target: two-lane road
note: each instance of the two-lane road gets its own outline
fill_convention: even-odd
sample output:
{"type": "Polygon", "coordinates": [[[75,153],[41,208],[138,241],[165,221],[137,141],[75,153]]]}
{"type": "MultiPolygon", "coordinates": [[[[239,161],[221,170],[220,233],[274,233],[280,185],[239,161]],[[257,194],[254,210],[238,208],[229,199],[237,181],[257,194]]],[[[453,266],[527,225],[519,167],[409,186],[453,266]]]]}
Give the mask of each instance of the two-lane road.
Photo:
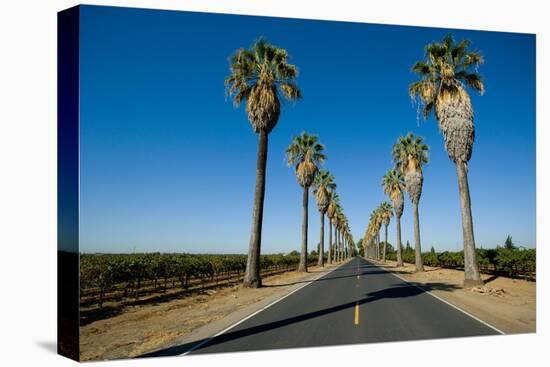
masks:
{"type": "Polygon", "coordinates": [[[194,354],[321,346],[452,337],[489,335],[497,335],[497,331],[430,295],[419,288],[409,284],[383,269],[361,258],[357,257],[257,314],[216,337],[183,346],[169,348],[149,355],[168,355],[181,354],[187,351],[194,354]]]}

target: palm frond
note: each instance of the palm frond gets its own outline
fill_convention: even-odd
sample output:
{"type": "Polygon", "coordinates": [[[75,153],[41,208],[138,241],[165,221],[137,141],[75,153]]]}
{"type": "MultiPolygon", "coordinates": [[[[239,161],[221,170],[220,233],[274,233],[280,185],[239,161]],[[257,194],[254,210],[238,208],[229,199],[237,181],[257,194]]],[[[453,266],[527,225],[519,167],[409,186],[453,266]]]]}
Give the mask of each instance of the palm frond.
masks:
{"type": "Polygon", "coordinates": [[[411,71],[420,76],[420,80],[414,82],[409,85],[408,91],[411,98],[422,106],[422,112],[425,119],[435,110],[441,101],[446,101],[439,96],[459,96],[464,88],[470,88],[482,94],[484,93],[484,87],[481,76],[477,72],[477,67],[484,62],[483,58],[480,53],[469,50],[471,43],[467,38],[456,43],[451,33],[446,35],[440,42],[432,42],[425,46],[425,59],[414,63],[411,71]]]}
{"type": "Polygon", "coordinates": [[[229,59],[230,74],[224,81],[227,96],[233,98],[233,103],[237,107],[246,100],[248,117],[256,132],[263,130],[270,132],[278,121],[280,109],[281,96],[290,101],[301,99],[303,95],[296,83],[298,72],[297,67],[288,62],[288,54],[286,50],[270,44],[261,36],[248,50],[243,48],[237,49],[229,59]]]}

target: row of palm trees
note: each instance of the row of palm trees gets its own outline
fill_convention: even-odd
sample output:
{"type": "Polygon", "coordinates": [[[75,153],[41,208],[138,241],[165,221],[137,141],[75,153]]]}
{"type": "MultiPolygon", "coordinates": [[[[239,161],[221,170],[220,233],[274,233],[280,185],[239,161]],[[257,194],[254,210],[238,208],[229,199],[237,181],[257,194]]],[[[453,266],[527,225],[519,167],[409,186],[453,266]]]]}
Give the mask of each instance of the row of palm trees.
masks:
{"type": "MultiPolygon", "coordinates": [[[[467,87],[484,94],[484,85],[477,69],[484,61],[479,53],[469,50],[470,41],[466,40],[456,42],[450,34],[441,41],[428,44],[425,49],[425,59],[414,64],[411,70],[421,78],[409,86],[409,94],[413,100],[421,104],[424,120],[433,112],[443,135],[448,156],[456,166],[460,198],[464,248],[464,286],[483,285],[477,264],[468,178],[468,162],[471,157],[475,133],[473,121],[473,108],[467,87]]],[[[401,236],[400,219],[403,213],[403,191],[407,191],[413,207],[415,248],[415,265],[417,271],[423,271],[418,206],[422,191],[423,178],[422,167],[428,163],[428,147],[423,142],[422,138],[409,133],[406,137],[401,137],[393,147],[392,154],[395,167],[383,176],[382,183],[385,194],[392,200],[396,218],[397,240],[397,265],[402,267],[401,248],[401,236]]],[[[380,226],[380,207],[374,211],[368,226],[363,245],[370,246],[379,234],[380,226]]]]}
{"type": "Polygon", "coordinates": [[[286,150],[287,162],[289,166],[295,166],[295,171],[298,183],[303,189],[302,212],[302,234],[301,253],[298,271],[307,272],[308,238],[308,213],[309,191],[312,186],[316,199],[317,207],[320,213],[320,237],[318,266],[324,266],[324,220],[326,214],[329,219],[329,234],[328,263],[332,263],[333,259],[340,262],[345,258],[351,256],[351,245],[353,241],[348,221],[339,202],[339,197],[336,193],[336,185],[334,176],[328,171],[318,168],[326,161],[326,155],[322,152],[326,149],[319,141],[317,136],[305,132],[293,138],[292,142],[286,150]],[[335,242],[332,242],[332,230],[334,226],[335,242]]]}
{"type": "MultiPolygon", "coordinates": [[[[230,58],[230,74],[225,80],[227,94],[232,97],[235,106],[245,103],[245,109],[254,132],[259,135],[255,189],[252,218],[252,224],[246,268],[243,286],[256,288],[261,286],[260,267],[261,240],[266,179],[266,168],[268,148],[268,137],[279,121],[282,100],[295,101],[302,98],[302,94],[296,82],[298,71],[296,66],[288,62],[288,54],[286,50],[267,43],[264,38],[259,38],[250,49],[239,48],[230,58]]],[[[304,133],[294,138],[286,152],[288,165],[295,165],[298,182],[303,189],[302,244],[299,271],[307,271],[307,241],[309,188],[313,185],[318,207],[321,214],[321,231],[319,265],[324,265],[324,216],[328,217],[330,226],[329,237],[328,262],[335,260],[343,260],[345,256],[350,256],[353,241],[347,218],[344,214],[335,190],[334,176],[327,172],[318,168],[326,158],[323,153],[324,147],[315,136],[304,133]],[[332,231],[333,227],[335,240],[332,244],[332,231]]]]}
{"type": "MultiPolygon", "coordinates": [[[[468,179],[468,162],[471,157],[474,139],[473,109],[470,97],[466,89],[470,88],[483,94],[484,86],[477,69],[484,61],[479,53],[469,50],[470,42],[466,40],[456,42],[450,34],[441,41],[428,44],[425,49],[425,59],[414,64],[411,70],[421,78],[410,85],[408,90],[412,99],[420,104],[425,120],[433,112],[444,137],[446,150],[451,160],[455,163],[459,186],[464,244],[465,286],[482,284],[476,260],[475,245],[468,179]]],[[[245,109],[253,129],[259,136],[255,190],[251,231],[244,287],[261,287],[259,265],[265,184],[265,177],[269,135],[279,120],[282,100],[295,101],[302,98],[302,93],[296,83],[298,71],[296,66],[288,62],[287,50],[268,44],[264,39],[260,39],[249,49],[240,48],[230,58],[230,75],[225,79],[226,90],[236,106],[246,103],[245,109]]],[[[419,137],[409,134],[400,138],[393,148],[393,159],[395,167],[384,189],[392,201],[398,224],[403,210],[403,188],[407,191],[413,207],[416,265],[417,270],[422,271],[419,216],[418,209],[423,183],[422,166],[427,163],[427,147],[419,137]],[[397,192],[399,177],[402,174],[401,195],[397,192]]],[[[304,190],[304,216],[302,226],[302,256],[300,270],[307,271],[307,204],[310,186],[315,182],[314,165],[324,160],[322,153],[315,157],[312,147],[308,157],[290,147],[287,151],[289,165],[295,164],[298,181],[304,190]]],[[[330,203],[326,210],[332,224],[336,226],[337,240],[344,234],[350,236],[346,220],[335,220],[330,217],[330,203]]],[[[373,221],[367,239],[378,237],[381,224],[379,219],[373,221]]],[[[326,207],[321,193],[320,208],[326,207]]],[[[320,144],[310,140],[307,144],[320,144]]]]}
{"type": "MultiPolygon", "coordinates": [[[[387,171],[382,178],[382,186],[385,193],[393,203],[385,202],[373,211],[365,238],[364,246],[371,245],[373,236],[379,236],[380,225],[383,221],[386,226],[386,243],[387,241],[387,226],[395,210],[397,235],[396,234],[397,265],[402,267],[401,244],[401,227],[400,223],[404,208],[404,196],[403,191],[407,191],[413,208],[413,219],[415,243],[415,263],[417,272],[424,271],[421,255],[421,244],[418,206],[422,192],[423,180],[423,165],[428,164],[428,146],[423,142],[423,138],[409,133],[405,137],[401,136],[393,147],[392,152],[394,168],[387,171]],[[392,214],[387,214],[388,210],[392,214]]],[[[385,253],[383,259],[385,262],[385,253]]]]}
{"type": "Polygon", "coordinates": [[[371,213],[368,225],[364,236],[362,240],[362,244],[364,248],[366,257],[375,258],[384,262],[386,261],[386,252],[388,240],[388,228],[390,221],[394,214],[392,205],[388,202],[384,201],[377,207],[371,213]],[[385,233],[385,239],[383,244],[382,257],[380,255],[380,232],[382,225],[384,225],[385,233]]]}

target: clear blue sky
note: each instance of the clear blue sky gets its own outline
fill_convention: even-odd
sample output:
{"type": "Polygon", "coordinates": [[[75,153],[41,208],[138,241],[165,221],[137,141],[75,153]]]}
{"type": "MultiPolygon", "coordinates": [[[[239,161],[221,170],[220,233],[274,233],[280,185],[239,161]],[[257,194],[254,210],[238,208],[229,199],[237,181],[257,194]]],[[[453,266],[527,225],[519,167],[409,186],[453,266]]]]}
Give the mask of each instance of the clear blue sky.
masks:
{"type": "MultiPolygon", "coordinates": [[[[238,47],[249,47],[260,35],[277,46],[286,48],[300,72],[298,82],[305,99],[284,106],[278,125],[270,135],[262,247],[262,253],[286,252],[299,249],[301,225],[301,192],[292,170],[286,166],[284,151],[293,136],[303,131],[318,134],[328,156],[325,167],[335,174],[339,193],[355,239],[362,237],[371,211],[384,198],[379,179],[391,165],[391,147],[399,135],[410,131],[423,136],[430,147],[430,164],[424,168],[425,180],[419,211],[423,249],[458,250],[463,246],[457,183],[454,166],[444,150],[442,137],[433,118],[419,121],[406,89],[415,78],[409,68],[422,57],[425,43],[441,39],[451,30],[350,23],[83,6],[81,16],[81,218],[80,239],[82,252],[180,251],[216,253],[245,253],[248,249],[257,152],[257,136],[252,131],[243,108],[235,109],[225,95],[223,80],[229,72],[228,58],[238,47]]],[[[475,114],[476,138],[469,171],[476,244],[486,248],[501,244],[509,233],[518,245],[535,247],[535,35],[452,30],[456,39],[469,38],[487,61],[480,69],[486,84],[485,96],[472,95],[475,114]]],[[[319,216],[314,200],[310,200],[309,246],[312,250],[319,240],[319,216]]],[[[407,197],[402,223],[403,241],[413,240],[411,207],[407,197]]],[[[396,240],[393,220],[389,229],[389,242],[396,240]]]]}

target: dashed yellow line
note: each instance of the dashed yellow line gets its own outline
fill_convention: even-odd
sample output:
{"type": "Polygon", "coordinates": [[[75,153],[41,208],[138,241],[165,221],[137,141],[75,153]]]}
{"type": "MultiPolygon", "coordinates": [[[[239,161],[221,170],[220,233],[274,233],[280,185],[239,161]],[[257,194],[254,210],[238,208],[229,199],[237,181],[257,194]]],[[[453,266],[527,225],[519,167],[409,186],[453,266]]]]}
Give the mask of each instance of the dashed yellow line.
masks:
{"type": "Polygon", "coordinates": [[[358,302],[356,302],[355,309],[355,318],[354,323],[355,325],[359,325],[359,307],[358,302]]]}

